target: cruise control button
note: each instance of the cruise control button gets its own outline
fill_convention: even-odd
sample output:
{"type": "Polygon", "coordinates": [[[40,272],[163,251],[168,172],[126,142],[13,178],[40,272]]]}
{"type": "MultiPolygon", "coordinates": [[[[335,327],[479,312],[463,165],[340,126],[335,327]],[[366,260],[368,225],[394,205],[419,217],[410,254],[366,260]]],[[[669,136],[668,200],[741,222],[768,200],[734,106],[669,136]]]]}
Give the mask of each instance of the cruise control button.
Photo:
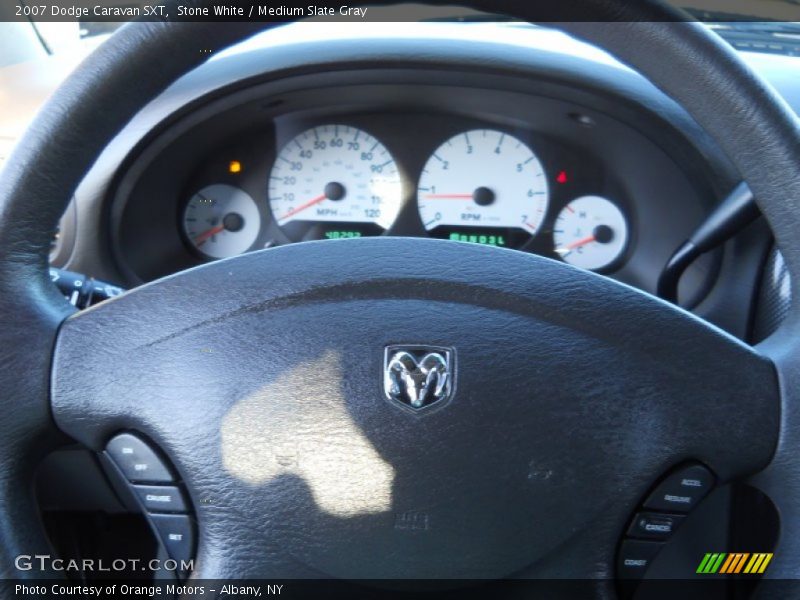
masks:
{"type": "Polygon", "coordinates": [[[194,529],[190,517],[182,515],[151,514],[150,518],[169,556],[176,561],[189,561],[192,557],[194,542],[194,529]]]}
{"type": "Polygon", "coordinates": [[[660,510],[674,512],[689,512],[710,490],[714,483],[714,477],[710,471],[701,465],[695,465],[683,468],[670,475],[663,481],[659,485],[643,504],[644,508],[652,510],[660,510]]]}
{"type": "Polygon", "coordinates": [[[632,537],[656,539],[664,540],[668,538],[685,518],[683,515],[669,515],[643,512],[636,515],[628,531],[628,535],[632,537]]]}
{"type": "Polygon", "coordinates": [[[151,512],[186,512],[187,506],[180,489],[174,486],[152,486],[134,485],[135,491],[146,511],[151,512]]]}
{"type": "Polygon", "coordinates": [[[642,578],[653,560],[664,544],[658,542],[631,540],[624,540],[621,546],[618,558],[617,569],[618,577],[622,579],[638,579],[642,578]]]}
{"type": "Polygon", "coordinates": [[[134,482],[171,483],[175,481],[167,468],[152,448],[139,438],[131,434],[124,433],[116,436],[107,445],[106,452],[128,480],[134,482]]]}

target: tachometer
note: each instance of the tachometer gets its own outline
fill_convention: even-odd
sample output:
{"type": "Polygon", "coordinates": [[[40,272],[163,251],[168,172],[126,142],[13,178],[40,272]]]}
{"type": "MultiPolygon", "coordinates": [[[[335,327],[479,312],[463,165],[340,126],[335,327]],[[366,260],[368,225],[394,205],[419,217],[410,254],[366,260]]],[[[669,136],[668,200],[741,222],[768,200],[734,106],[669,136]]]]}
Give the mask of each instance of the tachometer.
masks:
{"type": "Polygon", "coordinates": [[[483,129],[466,132],[449,139],[435,151],[426,164],[418,186],[418,204],[424,228],[434,237],[518,248],[528,242],[539,230],[544,219],[549,201],[548,184],[541,164],[534,152],[521,140],[500,131],[483,129]]]}
{"type": "Polygon", "coordinates": [[[402,200],[402,183],[395,161],[387,149],[371,135],[359,129],[344,125],[326,125],[313,128],[297,136],[283,147],[270,174],[268,190],[271,209],[277,223],[292,241],[315,239],[333,239],[380,235],[394,223],[401,208],[402,200]]]}
{"type": "Polygon", "coordinates": [[[248,250],[256,241],[261,225],[261,218],[257,205],[250,195],[239,188],[224,184],[216,184],[205,187],[191,197],[184,210],[183,219],[183,229],[188,241],[195,250],[210,258],[223,258],[238,255],[248,250]]]}

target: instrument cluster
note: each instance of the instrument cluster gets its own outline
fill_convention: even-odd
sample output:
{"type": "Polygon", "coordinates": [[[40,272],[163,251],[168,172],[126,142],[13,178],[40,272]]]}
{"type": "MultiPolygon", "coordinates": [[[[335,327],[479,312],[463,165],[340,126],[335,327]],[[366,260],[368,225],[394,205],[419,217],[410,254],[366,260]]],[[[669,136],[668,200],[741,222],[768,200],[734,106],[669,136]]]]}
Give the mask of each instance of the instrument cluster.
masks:
{"type": "MultiPolygon", "coordinates": [[[[316,77],[294,81],[278,93],[273,82],[224,95],[199,107],[188,107],[181,118],[166,122],[134,149],[109,198],[110,241],[123,280],[128,287],[213,261],[276,246],[319,240],[338,241],[370,236],[426,237],[532,253],[606,275],[649,292],[655,292],[658,275],[671,254],[715,202],[694,149],[650,113],[631,114],[624,105],[596,95],[579,104],[580,92],[570,87],[547,95],[486,87],[486,81],[437,71],[434,83],[429,72],[408,72],[411,83],[373,82],[385,72],[363,74],[364,82],[355,84],[353,72],[332,74],[330,87],[320,87],[316,77]]],[[[716,258],[696,263],[682,280],[683,297],[694,303],[704,296],[716,273],[716,258]]]]}
{"type": "Polygon", "coordinates": [[[444,122],[432,116],[415,121],[408,119],[387,138],[372,132],[369,119],[349,120],[276,129],[274,150],[259,156],[251,144],[237,145],[210,158],[195,175],[180,204],[179,233],[188,250],[200,260],[220,259],[278,244],[328,239],[332,240],[384,235],[422,236],[535,252],[590,270],[609,273],[623,265],[631,245],[633,216],[622,186],[607,177],[598,160],[584,152],[520,128],[491,126],[468,119],[444,122]]]}

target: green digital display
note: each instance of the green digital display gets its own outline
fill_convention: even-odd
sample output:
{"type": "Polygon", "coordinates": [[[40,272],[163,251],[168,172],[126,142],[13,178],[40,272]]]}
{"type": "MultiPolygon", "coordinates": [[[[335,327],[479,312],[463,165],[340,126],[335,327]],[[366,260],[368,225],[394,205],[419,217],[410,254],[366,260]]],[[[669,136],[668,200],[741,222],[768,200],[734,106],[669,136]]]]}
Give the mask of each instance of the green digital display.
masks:
{"type": "Polygon", "coordinates": [[[469,234],[456,232],[451,232],[448,238],[452,241],[456,241],[474,243],[491,246],[504,247],[506,246],[506,241],[504,236],[500,235],[469,234]]]}
{"type": "Polygon", "coordinates": [[[327,231],[324,235],[326,239],[349,239],[358,238],[362,237],[362,233],[358,231],[340,231],[335,230],[331,231],[327,231]]]}

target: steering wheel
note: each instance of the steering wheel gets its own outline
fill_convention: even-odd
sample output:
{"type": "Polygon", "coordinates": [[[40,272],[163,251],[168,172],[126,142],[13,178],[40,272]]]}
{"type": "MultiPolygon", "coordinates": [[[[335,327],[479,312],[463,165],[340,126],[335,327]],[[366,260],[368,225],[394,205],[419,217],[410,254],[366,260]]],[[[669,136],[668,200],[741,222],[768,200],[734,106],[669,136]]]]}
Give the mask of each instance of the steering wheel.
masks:
{"type": "MultiPolygon", "coordinates": [[[[643,493],[670,467],[691,458],[707,464],[722,482],[753,475],[781,511],[783,536],[769,573],[777,577],[800,577],[800,514],[799,414],[800,340],[796,305],[780,331],[754,349],[681,309],[617,282],[535,255],[437,240],[383,238],[297,244],[212,263],[158,281],[74,315],[46,276],[50,234],[76,186],[108,142],[146,102],[206,58],[197,48],[220,50],[267,26],[263,24],[138,23],[123,27],[81,65],[47,103],[8,162],[0,186],[0,392],[0,507],[0,563],[6,577],[42,576],[13,570],[14,556],[48,552],[31,493],[32,473],[39,458],[68,436],[99,452],[120,430],[137,432],[159,447],[183,479],[195,507],[199,534],[195,578],[501,578],[505,577],[612,578],[615,547],[643,493]],[[448,383],[422,395],[443,400],[421,411],[394,402],[385,389],[386,355],[393,347],[443,349],[448,383]]],[[[578,5],[600,23],[561,23],[556,26],[602,47],[645,75],[686,109],[722,147],[754,191],[791,271],[795,298],[800,280],[800,128],[789,108],[721,40],[698,24],[682,22],[656,1],[585,0],[578,5]]],[[[542,20],[535,2],[462,1],[457,4],[531,21],[542,20]]]]}

